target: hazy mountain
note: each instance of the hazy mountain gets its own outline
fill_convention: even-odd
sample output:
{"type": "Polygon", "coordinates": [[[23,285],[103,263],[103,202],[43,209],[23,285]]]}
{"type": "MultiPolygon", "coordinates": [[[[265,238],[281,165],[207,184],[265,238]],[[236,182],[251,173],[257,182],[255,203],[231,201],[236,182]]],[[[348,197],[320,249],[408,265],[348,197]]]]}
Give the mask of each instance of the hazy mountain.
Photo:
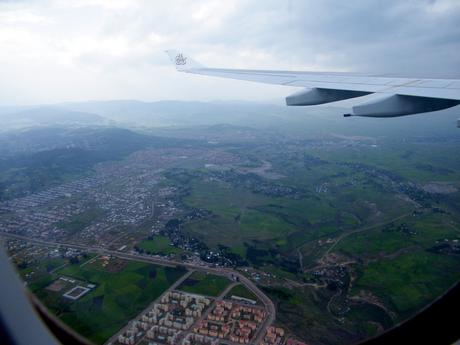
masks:
{"type": "Polygon", "coordinates": [[[421,114],[405,117],[385,119],[365,118],[342,118],[346,108],[326,106],[304,107],[290,107],[265,103],[232,101],[197,102],[187,101],[170,101],[148,102],[122,100],[120,101],[97,101],[78,103],[68,103],[62,105],[72,110],[95,113],[121,123],[132,125],[151,127],[186,126],[196,126],[222,124],[240,125],[244,126],[281,128],[294,126],[303,131],[313,132],[318,131],[323,132],[343,130],[349,133],[370,131],[379,133],[384,132],[393,133],[397,132],[418,131],[430,132],[439,130],[454,133],[456,120],[459,115],[459,109],[455,108],[441,112],[421,114]]]}
{"type": "Polygon", "coordinates": [[[98,114],[123,124],[152,127],[185,126],[192,126],[209,125],[225,123],[230,124],[247,124],[260,125],[261,122],[266,123],[274,122],[279,117],[283,107],[269,104],[250,102],[226,101],[204,102],[182,101],[169,101],[147,102],[124,100],[118,101],[96,101],[81,103],[72,103],[62,104],[70,110],[90,112],[98,114]]]}
{"type": "MultiPolygon", "coordinates": [[[[121,154],[134,151],[149,145],[161,146],[165,142],[170,142],[164,138],[157,138],[150,135],[145,135],[126,129],[114,127],[76,127],[56,126],[54,127],[41,127],[16,130],[11,130],[0,134],[0,157],[7,157],[53,150],[60,149],[74,149],[76,148],[91,151],[117,152],[121,154]]],[[[172,139],[175,144],[180,139],[172,139]]]]}
{"type": "Polygon", "coordinates": [[[110,124],[125,127],[164,128],[215,126],[223,124],[275,131],[288,135],[313,136],[334,134],[369,136],[422,136],[457,137],[459,133],[455,123],[459,115],[459,107],[440,112],[420,114],[411,116],[384,119],[359,117],[343,118],[342,114],[348,111],[344,108],[327,106],[301,107],[290,107],[265,103],[233,101],[197,102],[189,101],[172,101],[144,102],[132,100],[114,100],[112,101],[94,101],[74,103],[63,103],[52,106],[38,106],[34,108],[22,110],[12,114],[3,115],[0,108],[0,120],[5,122],[3,128],[9,126],[24,127],[38,125],[93,125],[110,124]]]}
{"type": "Polygon", "coordinates": [[[70,178],[76,178],[90,171],[94,165],[101,162],[121,159],[134,152],[149,147],[161,148],[172,146],[188,145],[190,141],[186,140],[163,138],[140,134],[127,129],[102,127],[90,128],[73,128],[55,127],[53,128],[39,128],[16,131],[0,134],[0,200],[15,197],[47,188],[61,183],[70,178]]]}
{"type": "Polygon", "coordinates": [[[8,107],[3,109],[3,112],[0,112],[0,120],[2,123],[2,128],[19,128],[39,126],[72,125],[96,125],[109,124],[112,122],[97,114],[72,110],[55,106],[37,106],[39,107],[28,108],[28,109],[8,107]]]}

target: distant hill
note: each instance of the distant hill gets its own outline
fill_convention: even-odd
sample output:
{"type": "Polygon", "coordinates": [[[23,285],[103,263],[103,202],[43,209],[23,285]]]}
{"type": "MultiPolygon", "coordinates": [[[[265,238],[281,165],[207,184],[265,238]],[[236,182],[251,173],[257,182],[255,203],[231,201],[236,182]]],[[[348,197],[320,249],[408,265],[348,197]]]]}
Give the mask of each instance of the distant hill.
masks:
{"type": "Polygon", "coordinates": [[[442,112],[428,113],[396,118],[385,119],[356,117],[342,118],[347,109],[335,106],[291,107],[266,103],[239,101],[216,101],[212,102],[174,101],[145,102],[133,100],[113,100],[111,101],[95,101],[66,103],[50,106],[39,106],[20,110],[15,113],[5,114],[5,109],[13,109],[12,107],[0,108],[0,119],[4,124],[2,128],[14,125],[18,128],[46,125],[103,125],[108,124],[131,128],[136,127],[150,128],[193,127],[213,126],[222,124],[283,132],[283,134],[305,136],[321,136],[330,134],[372,136],[394,136],[398,137],[413,136],[458,136],[459,131],[456,127],[456,121],[460,114],[460,106],[442,112]]]}
{"type": "Polygon", "coordinates": [[[149,146],[153,146],[157,147],[182,142],[184,141],[180,139],[170,139],[162,137],[155,137],[151,135],[144,135],[127,129],[114,127],[77,127],[56,126],[52,127],[42,127],[12,130],[0,134],[0,158],[11,157],[21,155],[30,155],[35,153],[60,149],[80,149],[95,152],[103,152],[107,159],[114,159],[142,148],[149,146]]]}
{"type": "Polygon", "coordinates": [[[8,132],[0,135],[0,200],[12,198],[45,189],[73,178],[77,178],[89,172],[95,164],[106,161],[122,159],[133,152],[149,147],[163,147],[183,145],[187,145],[191,140],[161,138],[140,134],[127,129],[117,128],[75,128],[56,127],[52,128],[39,128],[8,132]]]}
{"type": "Polygon", "coordinates": [[[96,101],[80,103],[67,103],[62,105],[72,110],[96,113],[107,118],[122,124],[151,127],[188,126],[196,126],[220,124],[255,125],[260,125],[261,122],[265,123],[275,122],[284,107],[268,104],[249,102],[227,101],[204,102],[184,101],[169,101],[147,102],[124,100],[118,101],[96,101]]]}
{"type": "Polygon", "coordinates": [[[291,130],[309,134],[339,133],[349,135],[428,135],[457,135],[456,121],[460,114],[460,106],[442,112],[428,113],[396,118],[385,119],[356,117],[348,118],[342,118],[347,109],[335,106],[293,107],[265,103],[241,101],[220,101],[208,102],[174,101],[145,102],[129,100],[116,100],[114,101],[97,101],[62,104],[67,108],[77,111],[92,112],[116,121],[121,124],[148,127],[168,127],[209,126],[219,124],[229,124],[239,126],[248,126],[256,128],[272,128],[287,131],[291,130]]]}
{"type": "Polygon", "coordinates": [[[19,128],[39,126],[72,125],[100,125],[114,123],[100,115],[93,113],[77,111],[56,106],[41,106],[27,109],[4,108],[2,113],[0,111],[0,120],[2,123],[2,128],[19,128]]]}

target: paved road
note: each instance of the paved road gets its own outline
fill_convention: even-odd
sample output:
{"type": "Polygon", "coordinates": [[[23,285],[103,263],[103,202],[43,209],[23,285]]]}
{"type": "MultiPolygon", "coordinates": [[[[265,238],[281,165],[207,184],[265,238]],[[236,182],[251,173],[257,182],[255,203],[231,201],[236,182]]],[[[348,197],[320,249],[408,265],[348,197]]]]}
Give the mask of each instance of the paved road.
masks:
{"type": "Polygon", "coordinates": [[[267,312],[267,317],[258,332],[252,344],[259,344],[265,333],[266,328],[272,324],[276,317],[276,310],[272,301],[249,279],[242,274],[234,270],[227,268],[217,268],[188,263],[153,257],[145,255],[125,253],[98,247],[62,242],[53,242],[30,238],[30,237],[2,232],[0,232],[0,236],[27,241],[33,244],[51,247],[65,247],[79,249],[85,251],[95,252],[104,255],[111,255],[126,259],[150,263],[154,263],[165,266],[174,266],[181,265],[189,269],[211,273],[218,275],[225,276],[232,281],[235,278],[253,292],[264,305],[267,312]]]}

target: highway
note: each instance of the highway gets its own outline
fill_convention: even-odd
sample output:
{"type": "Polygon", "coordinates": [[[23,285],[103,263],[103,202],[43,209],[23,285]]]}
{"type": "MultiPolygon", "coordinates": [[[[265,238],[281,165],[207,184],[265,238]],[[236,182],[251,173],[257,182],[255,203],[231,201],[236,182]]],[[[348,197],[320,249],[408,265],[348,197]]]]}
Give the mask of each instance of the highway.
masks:
{"type": "Polygon", "coordinates": [[[38,245],[52,247],[64,247],[78,249],[83,251],[94,252],[103,255],[110,255],[119,257],[124,259],[152,263],[165,266],[174,266],[181,265],[191,270],[195,270],[214,274],[224,276],[231,280],[235,280],[235,278],[255,294],[264,305],[267,312],[267,317],[257,332],[255,337],[251,343],[255,345],[260,343],[263,338],[266,329],[275,321],[276,315],[276,310],[272,301],[257,287],[255,283],[239,272],[228,268],[218,268],[159,258],[146,255],[119,252],[99,247],[62,242],[53,242],[36,239],[20,235],[0,232],[0,235],[6,238],[22,240],[38,245]]]}

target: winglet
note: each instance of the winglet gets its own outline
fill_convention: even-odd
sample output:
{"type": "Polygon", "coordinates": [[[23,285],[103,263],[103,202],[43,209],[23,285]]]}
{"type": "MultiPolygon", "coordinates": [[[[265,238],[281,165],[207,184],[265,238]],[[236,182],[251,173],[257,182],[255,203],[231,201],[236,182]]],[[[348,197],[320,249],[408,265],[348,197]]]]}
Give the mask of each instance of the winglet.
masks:
{"type": "Polygon", "coordinates": [[[178,51],[174,50],[166,50],[166,52],[177,70],[180,71],[187,71],[193,69],[200,68],[204,68],[204,66],[193,60],[193,59],[186,55],[178,51]]]}

